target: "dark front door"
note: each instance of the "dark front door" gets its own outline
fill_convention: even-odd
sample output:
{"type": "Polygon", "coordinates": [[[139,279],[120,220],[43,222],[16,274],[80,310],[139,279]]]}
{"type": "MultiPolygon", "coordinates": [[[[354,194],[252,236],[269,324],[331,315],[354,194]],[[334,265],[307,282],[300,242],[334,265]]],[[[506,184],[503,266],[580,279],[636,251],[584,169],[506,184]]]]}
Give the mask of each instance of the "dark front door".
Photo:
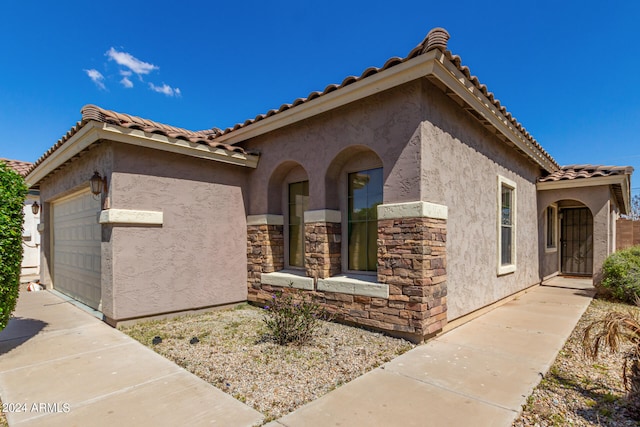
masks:
{"type": "Polygon", "coordinates": [[[561,272],[565,274],[586,275],[592,275],[593,271],[593,218],[589,208],[569,208],[562,210],[561,237],[561,272]]]}

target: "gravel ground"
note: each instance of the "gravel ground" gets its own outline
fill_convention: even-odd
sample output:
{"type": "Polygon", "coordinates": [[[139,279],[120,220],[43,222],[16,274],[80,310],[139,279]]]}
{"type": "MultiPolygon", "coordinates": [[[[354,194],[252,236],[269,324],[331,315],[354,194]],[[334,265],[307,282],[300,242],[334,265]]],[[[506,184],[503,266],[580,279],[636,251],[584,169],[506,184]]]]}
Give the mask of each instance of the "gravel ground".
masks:
{"type": "MultiPolygon", "coordinates": [[[[0,427],[8,427],[8,423],[7,422],[6,417],[3,411],[0,410],[0,427]]],[[[0,400],[0,406],[2,402],[0,400]]]]}
{"type": "Polygon", "coordinates": [[[245,304],[236,309],[168,320],[140,323],[121,330],[191,372],[264,414],[267,421],[281,417],[312,400],[411,349],[413,345],[407,341],[331,322],[323,322],[315,339],[311,344],[302,346],[280,346],[265,339],[265,329],[262,319],[264,310],[245,304]],[[161,343],[155,345],[151,342],[156,335],[162,338],[161,343]],[[194,337],[198,339],[197,343],[191,344],[194,337]]]}
{"type": "Polygon", "coordinates": [[[620,354],[613,354],[606,350],[601,352],[597,360],[591,360],[583,356],[581,341],[584,329],[591,321],[601,318],[609,311],[626,312],[630,310],[640,314],[640,308],[601,300],[594,300],[588,308],[557,357],[549,372],[530,396],[519,419],[513,423],[513,427],[533,426],[639,426],[640,422],[633,419],[628,410],[622,374],[622,366],[623,360],[620,354]]]}

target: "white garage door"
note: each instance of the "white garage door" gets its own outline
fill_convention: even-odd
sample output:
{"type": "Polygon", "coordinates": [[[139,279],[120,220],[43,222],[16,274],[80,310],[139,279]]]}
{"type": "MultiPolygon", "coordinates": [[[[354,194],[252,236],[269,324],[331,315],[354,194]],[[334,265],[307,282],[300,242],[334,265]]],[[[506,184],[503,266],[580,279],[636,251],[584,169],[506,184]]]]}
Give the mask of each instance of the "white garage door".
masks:
{"type": "Polygon", "coordinates": [[[55,289],[95,309],[100,310],[101,294],[101,227],[96,218],[100,209],[99,196],[93,196],[88,190],[53,203],[53,285],[55,289]]]}

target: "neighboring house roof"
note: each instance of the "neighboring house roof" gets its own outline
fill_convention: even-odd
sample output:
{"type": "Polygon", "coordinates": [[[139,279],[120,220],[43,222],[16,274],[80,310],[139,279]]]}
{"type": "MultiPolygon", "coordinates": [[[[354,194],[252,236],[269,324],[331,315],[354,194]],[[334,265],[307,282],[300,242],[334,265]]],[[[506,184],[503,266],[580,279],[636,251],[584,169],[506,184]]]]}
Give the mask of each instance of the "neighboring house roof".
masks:
{"type": "Polygon", "coordinates": [[[573,188],[600,185],[610,185],[618,205],[623,214],[627,214],[631,211],[630,202],[630,189],[631,185],[630,180],[634,168],[630,166],[606,166],[586,164],[584,165],[570,165],[562,167],[561,169],[546,176],[539,178],[537,188],[541,190],[549,190],[569,187],[573,188]]]}
{"type": "Polygon", "coordinates": [[[349,76],[340,83],[327,86],[322,92],[312,92],[305,98],[299,98],[290,104],[284,104],[277,110],[272,110],[224,130],[216,128],[200,131],[191,131],[162,124],[138,117],[107,110],[91,105],[82,108],[82,119],[41,157],[28,172],[30,174],[85,127],[90,122],[103,123],[129,129],[139,130],[148,134],[159,134],[177,140],[206,145],[243,156],[253,155],[234,145],[250,138],[290,124],[339,106],[418,78],[427,77],[486,127],[492,129],[500,139],[535,162],[550,173],[558,170],[560,166],[556,162],[478,79],[470,73],[469,68],[461,64],[461,59],[447,50],[448,32],[441,28],[433,28],[425,39],[404,58],[390,58],[381,68],[373,67],[367,68],[359,77],[349,76]]]}
{"type": "Polygon", "coordinates": [[[33,163],[16,160],[12,160],[3,158],[0,158],[0,161],[4,162],[12,169],[18,173],[22,176],[25,176],[33,165],[33,163]]]}

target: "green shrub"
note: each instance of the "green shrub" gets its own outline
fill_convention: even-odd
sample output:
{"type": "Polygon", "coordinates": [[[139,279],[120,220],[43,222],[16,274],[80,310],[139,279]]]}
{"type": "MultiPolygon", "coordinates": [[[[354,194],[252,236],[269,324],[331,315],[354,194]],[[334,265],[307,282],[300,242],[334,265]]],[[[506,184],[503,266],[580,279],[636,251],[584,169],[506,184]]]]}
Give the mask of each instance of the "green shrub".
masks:
{"type": "Polygon", "coordinates": [[[23,206],[27,190],[23,178],[4,163],[0,161],[0,330],[5,328],[14,309],[18,298],[20,274],[23,250],[22,245],[23,213],[23,206]]]}
{"type": "Polygon", "coordinates": [[[288,292],[279,291],[272,295],[272,300],[264,307],[266,312],[263,320],[269,332],[271,338],[277,343],[281,345],[285,345],[291,343],[298,345],[304,344],[311,340],[320,325],[319,321],[326,316],[324,311],[319,304],[315,302],[306,294],[299,290],[292,290],[288,292]]]}
{"type": "Polygon", "coordinates": [[[610,292],[613,297],[619,300],[635,304],[636,298],[640,297],[640,246],[635,246],[630,248],[616,252],[608,257],[603,264],[603,279],[601,285],[610,292]]]}

